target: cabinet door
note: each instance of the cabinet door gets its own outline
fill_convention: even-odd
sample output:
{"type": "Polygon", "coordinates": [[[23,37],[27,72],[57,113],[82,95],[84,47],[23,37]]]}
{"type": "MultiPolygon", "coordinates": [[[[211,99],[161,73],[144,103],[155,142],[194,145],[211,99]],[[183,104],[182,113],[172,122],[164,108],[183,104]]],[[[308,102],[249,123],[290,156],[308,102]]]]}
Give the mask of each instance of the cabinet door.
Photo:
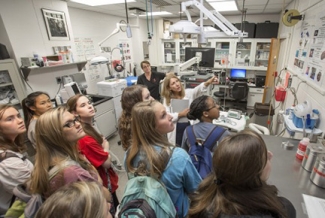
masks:
{"type": "Polygon", "coordinates": [[[163,59],[165,64],[173,64],[177,63],[176,58],[177,60],[176,51],[176,42],[172,41],[163,41],[163,59]]]}
{"type": "Polygon", "coordinates": [[[252,54],[252,41],[244,41],[242,42],[238,42],[236,43],[236,47],[235,58],[236,56],[235,66],[251,66],[253,65],[252,54]]]}
{"type": "Polygon", "coordinates": [[[254,108],[255,103],[257,102],[262,103],[264,90],[263,88],[256,88],[250,87],[249,90],[247,98],[247,108],[254,108]]]}
{"type": "Polygon", "coordinates": [[[230,46],[231,42],[229,41],[216,41],[214,47],[215,45],[215,62],[217,65],[224,66],[228,65],[229,61],[230,50],[230,46]]]}
{"type": "Polygon", "coordinates": [[[107,137],[111,135],[117,131],[117,126],[115,114],[115,110],[111,110],[102,114],[97,117],[95,117],[95,120],[100,132],[102,133],[104,137],[107,137]]]}
{"type": "Polygon", "coordinates": [[[268,62],[270,53],[270,49],[271,43],[269,42],[256,42],[255,62],[255,66],[261,66],[268,67],[268,62]]]}
{"type": "Polygon", "coordinates": [[[14,60],[10,59],[6,59],[8,60],[0,60],[0,99],[1,103],[10,103],[14,105],[19,105],[22,99],[26,97],[26,92],[25,87],[19,74],[16,66],[14,60]]]}
{"type": "Polygon", "coordinates": [[[192,41],[183,42],[183,41],[181,42],[180,40],[179,45],[179,62],[181,63],[185,62],[185,48],[188,47],[194,47],[192,41]]]}

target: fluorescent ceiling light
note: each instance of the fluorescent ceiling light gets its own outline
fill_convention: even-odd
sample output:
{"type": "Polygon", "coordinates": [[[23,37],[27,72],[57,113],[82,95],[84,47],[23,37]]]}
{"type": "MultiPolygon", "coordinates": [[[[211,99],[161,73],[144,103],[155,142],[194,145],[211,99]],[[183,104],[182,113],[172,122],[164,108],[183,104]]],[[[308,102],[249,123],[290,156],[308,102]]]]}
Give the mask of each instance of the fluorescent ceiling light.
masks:
{"type": "Polygon", "coordinates": [[[220,12],[225,11],[237,11],[238,9],[235,3],[235,1],[220,1],[212,0],[208,0],[208,2],[215,10],[220,12]]]}
{"type": "Polygon", "coordinates": [[[152,13],[152,16],[164,15],[168,15],[172,13],[165,11],[161,11],[159,12],[151,12],[153,13],[150,12],[146,14],[138,15],[141,16],[148,16],[146,15],[151,16],[152,13]]]}
{"type": "MultiPolygon", "coordinates": [[[[87,5],[92,6],[108,5],[111,4],[118,4],[125,3],[125,0],[71,0],[69,1],[74,2],[87,5]]],[[[127,0],[127,2],[135,2],[135,0],[127,0]]]]}

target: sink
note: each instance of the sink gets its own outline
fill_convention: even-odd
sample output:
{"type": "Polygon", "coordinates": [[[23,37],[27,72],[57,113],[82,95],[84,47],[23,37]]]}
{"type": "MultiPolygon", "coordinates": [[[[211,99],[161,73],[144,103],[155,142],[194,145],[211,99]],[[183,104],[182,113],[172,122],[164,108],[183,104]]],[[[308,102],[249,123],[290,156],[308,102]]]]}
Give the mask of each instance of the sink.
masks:
{"type": "Polygon", "coordinates": [[[113,98],[109,96],[95,95],[91,94],[89,95],[88,95],[92,100],[94,106],[98,105],[102,103],[111,99],[113,98]]]}

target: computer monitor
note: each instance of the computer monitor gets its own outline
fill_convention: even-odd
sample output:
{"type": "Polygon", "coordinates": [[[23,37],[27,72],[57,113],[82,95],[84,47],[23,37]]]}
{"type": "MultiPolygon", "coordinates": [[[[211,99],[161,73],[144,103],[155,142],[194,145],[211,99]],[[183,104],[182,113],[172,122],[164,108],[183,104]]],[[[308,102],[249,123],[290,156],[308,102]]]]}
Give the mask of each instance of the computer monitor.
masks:
{"type": "Polygon", "coordinates": [[[187,61],[194,57],[200,56],[201,58],[201,60],[199,64],[200,67],[208,67],[212,68],[214,67],[215,55],[215,48],[206,48],[190,47],[186,47],[185,50],[185,61],[187,61]]]}
{"type": "Polygon", "coordinates": [[[230,78],[233,79],[245,79],[246,77],[246,69],[231,69],[230,72],[230,78]]]}

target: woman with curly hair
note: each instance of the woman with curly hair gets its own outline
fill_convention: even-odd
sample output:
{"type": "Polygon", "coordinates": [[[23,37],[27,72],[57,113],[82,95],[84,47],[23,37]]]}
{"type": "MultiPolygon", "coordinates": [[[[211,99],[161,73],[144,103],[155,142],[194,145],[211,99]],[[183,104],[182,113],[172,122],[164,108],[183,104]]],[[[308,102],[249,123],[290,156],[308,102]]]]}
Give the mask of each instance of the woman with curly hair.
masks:
{"type": "Polygon", "coordinates": [[[144,101],[153,100],[147,87],[143,85],[134,85],[128,87],[124,89],[121,97],[122,113],[118,123],[119,134],[121,139],[121,142],[122,146],[125,151],[130,147],[131,143],[131,112],[133,107],[136,103],[144,101]]]}

